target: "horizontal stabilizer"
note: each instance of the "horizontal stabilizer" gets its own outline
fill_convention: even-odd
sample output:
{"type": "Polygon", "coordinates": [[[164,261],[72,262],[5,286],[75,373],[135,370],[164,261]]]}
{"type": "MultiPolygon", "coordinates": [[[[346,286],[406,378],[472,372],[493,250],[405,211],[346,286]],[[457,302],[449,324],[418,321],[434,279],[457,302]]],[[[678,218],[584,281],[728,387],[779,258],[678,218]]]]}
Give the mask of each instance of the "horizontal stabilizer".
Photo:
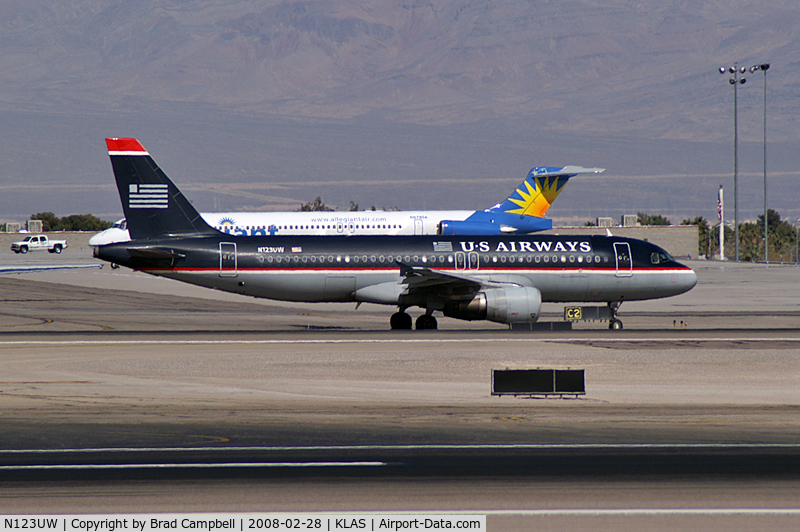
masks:
{"type": "Polygon", "coordinates": [[[104,264],[92,264],[70,265],[63,264],[61,265],[37,265],[15,266],[0,266],[0,274],[12,274],[29,273],[41,271],[61,270],[72,269],[101,269],[104,264]]]}
{"type": "Polygon", "coordinates": [[[172,251],[158,248],[129,248],[127,251],[131,257],[155,260],[176,260],[185,258],[185,254],[176,253],[172,251]]]}

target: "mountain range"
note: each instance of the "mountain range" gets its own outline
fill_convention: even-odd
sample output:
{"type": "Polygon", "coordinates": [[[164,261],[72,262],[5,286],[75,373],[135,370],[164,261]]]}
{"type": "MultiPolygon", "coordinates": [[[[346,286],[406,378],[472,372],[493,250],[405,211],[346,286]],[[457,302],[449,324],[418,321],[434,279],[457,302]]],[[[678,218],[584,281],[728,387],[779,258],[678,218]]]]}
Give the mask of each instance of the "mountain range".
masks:
{"type": "Polygon", "coordinates": [[[733,141],[733,89],[719,67],[770,64],[770,70],[743,74],[748,83],[737,85],[741,216],[754,218],[762,207],[763,100],[766,85],[771,206],[788,217],[800,217],[800,207],[794,206],[800,93],[800,5],[791,0],[640,0],[491,1],[405,0],[266,1],[248,0],[28,0],[0,5],[0,110],[5,148],[0,155],[0,220],[50,209],[60,215],[84,211],[114,216],[121,213],[102,146],[104,136],[137,136],[185,191],[191,191],[201,210],[285,209],[321,195],[330,204],[410,208],[481,208],[503,199],[532,166],[576,164],[607,167],[605,174],[570,185],[549,214],[571,221],[644,210],[676,217],[715,216],[717,187],[723,184],[732,205],[733,141]]]}

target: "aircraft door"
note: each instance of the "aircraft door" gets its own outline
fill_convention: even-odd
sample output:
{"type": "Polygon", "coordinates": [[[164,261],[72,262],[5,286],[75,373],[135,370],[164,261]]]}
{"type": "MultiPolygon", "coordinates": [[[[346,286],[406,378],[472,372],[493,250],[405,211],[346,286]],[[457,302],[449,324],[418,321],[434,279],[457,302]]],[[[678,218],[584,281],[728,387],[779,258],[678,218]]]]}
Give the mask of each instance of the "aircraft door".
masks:
{"type": "Polygon", "coordinates": [[[415,217],[414,222],[414,235],[422,235],[423,233],[423,220],[415,217]]]}
{"type": "Polygon", "coordinates": [[[220,268],[219,277],[237,277],[238,273],[238,265],[237,248],[235,243],[230,243],[222,242],[219,244],[220,250],[220,268]]]}
{"type": "Polygon", "coordinates": [[[470,252],[467,257],[468,261],[468,268],[471,270],[477,270],[479,267],[479,256],[477,252],[470,252]]]}
{"type": "Polygon", "coordinates": [[[629,243],[624,242],[616,242],[614,246],[616,266],[616,277],[628,277],[632,276],[632,261],[629,243]]]}
{"type": "Polygon", "coordinates": [[[457,270],[462,270],[466,269],[466,261],[467,257],[464,252],[455,252],[455,265],[457,270]]]}
{"type": "Polygon", "coordinates": [[[341,233],[340,234],[344,232],[344,225],[342,222],[338,222],[337,225],[337,233],[341,233]]]}

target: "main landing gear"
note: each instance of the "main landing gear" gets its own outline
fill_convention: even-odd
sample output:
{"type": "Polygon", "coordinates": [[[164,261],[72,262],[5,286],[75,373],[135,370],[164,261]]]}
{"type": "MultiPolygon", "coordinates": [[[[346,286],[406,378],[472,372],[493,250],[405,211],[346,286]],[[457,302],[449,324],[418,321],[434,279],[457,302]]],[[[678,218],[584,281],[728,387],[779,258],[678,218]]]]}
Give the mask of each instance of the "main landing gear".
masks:
{"type": "Polygon", "coordinates": [[[418,317],[416,321],[416,330],[434,329],[438,329],[438,324],[436,318],[431,315],[426,313],[418,317]]]}
{"type": "Polygon", "coordinates": [[[392,330],[410,330],[412,327],[412,319],[406,312],[405,314],[405,309],[401,309],[400,311],[392,315],[390,319],[390,325],[392,330]]]}
{"type": "Polygon", "coordinates": [[[610,314],[609,323],[609,329],[615,330],[619,330],[623,329],[623,325],[622,321],[617,318],[616,315],[621,304],[621,300],[620,302],[608,302],[609,314],[610,314]]]}
{"type": "MultiPolygon", "coordinates": [[[[401,308],[398,312],[392,315],[390,319],[390,325],[392,330],[408,330],[412,329],[412,318],[406,313],[404,308],[401,308]]],[[[418,317],[416,321],[416,330],[437,329],[438,325],[436,318],[427,313],[418,317]]]]}

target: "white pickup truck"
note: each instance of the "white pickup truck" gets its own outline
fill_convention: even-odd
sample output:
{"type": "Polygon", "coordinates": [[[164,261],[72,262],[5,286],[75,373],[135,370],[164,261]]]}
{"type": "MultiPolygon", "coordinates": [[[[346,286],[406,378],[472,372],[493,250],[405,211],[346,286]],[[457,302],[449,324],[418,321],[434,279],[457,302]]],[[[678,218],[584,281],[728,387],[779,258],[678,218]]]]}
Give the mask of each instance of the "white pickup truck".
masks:
{"type": "Polygon", "coordinates": [[[31,235],[20,241],[12,243],[11,250],[18,254],[30,251],[47,250],[51,253],[60,253],[68,247],[66,240],[51,240],[45,235],[31,235]]]}

